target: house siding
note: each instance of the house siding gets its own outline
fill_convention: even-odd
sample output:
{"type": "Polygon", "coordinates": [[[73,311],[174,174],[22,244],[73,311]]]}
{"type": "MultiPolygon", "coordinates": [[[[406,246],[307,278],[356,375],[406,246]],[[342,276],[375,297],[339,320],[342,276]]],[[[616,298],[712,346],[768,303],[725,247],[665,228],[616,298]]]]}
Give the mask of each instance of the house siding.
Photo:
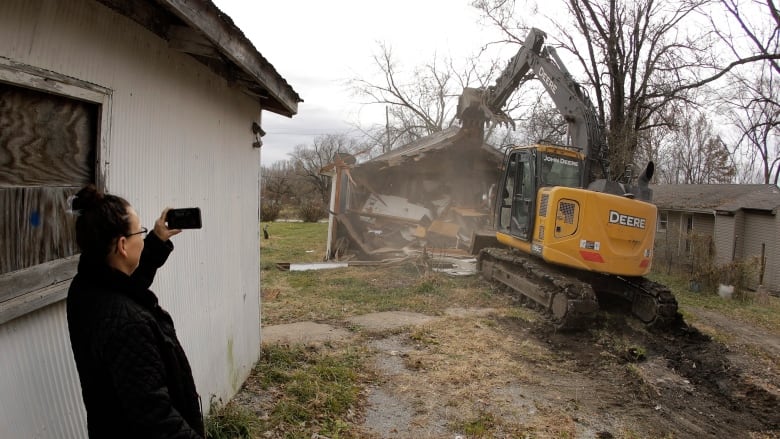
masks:
{"type": "MultiPolygon", "coordinates": [[[[167,42],[99,3],[87,0],[8,0],[0,3],[0,55],[17,63],[52,71],[111,90],[108,126],[102,126],[101,136],[107,136],[98,171],[105,175],[105,188],[128,199],[136,208],[143,224],[149,228],[164,207],[202,207],[204,229],[187,231],[173,238],[176,248],[152,287],[176,322],[177,331],[192,364],[194,376],[206,411],[212,396],[225,400],[235,394],[258,358],[260,342],[259,247],[259,150],[252,148],[251,122],[259,120],[259,104],[188,56],[169,49],[167,42]]],[[[82,438],[87,436],[80,389],[70,349],[63,302],[59,302],[0,326],[1,369],[0,380],[0,437],[82,438]]]]}
{"type": "MultiPolygon", "coordinates": [[[[674,264],[690,261],[685,251],[685,232],[687,228],[686,219],[687,215],[693,215],[693,233],[700,235],[708,235],[712,237],[716,264],[727,264],[733,261],[744,260],[753,257],[760,257],[763,244],[765,249],[765,266],[763,283],[771,291],[780,291],[780,274],[776,268],[780,263],[780,244],[777,238],[780,234],[780,220],[774,215],[747,212],[739,210],[732,215],[713,215],[675,211],[666,211],[668,216],[668,224],[666,232],[657,232],[655,246],[656,259],[655,268],[671,271],[674,264]]],[[[750,285],[754,289],[758,284],[758,276],[755,276],[750,285]]]]}
{"type": "Polygon", "coordinates": [[[734,240],[733,253],[731,261],[741,260],[744,255],[745,225],[745,212],[740,210],[735,213],[734,220],[734,240]]]}
{"type": "Polygon", "coordinates": [[[716,263],[721,264],[725,264],[731,262],[735,251],[735,237],[736,217],[732,215],[716,215],[715,219],[714,234],[714,242],[716,254],[716,263]]]}
{"type": "MultiPolygon", "coordinates": [[[[743,247],[743,259],[759,258],[759,265],[763,247],[764,251],[765,265],[763,283],[770,290],[777,291],[780,289],[778,283],[776,270],[769,268],[776,266],[778,261],[777,257],[778,251],[777,218],[773,215],[745,213],[744,229],[751,232],[744,234],[743,247]]],[[[758,275],[751,280],[750,286],[756,288],[759,283],[758,275]]]]}
{"type": "Polygon", "coordinates": [[[706,236],[713,237],[715,226],[715,220],[710,214],[658,209],[667,214],[667,230],[657,232],[655,240],[655,266],[668,272],[672,270],[674,264],[685,263],[690,263],[691,253],[690,247],[687,243],[691,235],[706,236]],[[688,217],[693,218],[691,231],[688,231],[688,217]]]}

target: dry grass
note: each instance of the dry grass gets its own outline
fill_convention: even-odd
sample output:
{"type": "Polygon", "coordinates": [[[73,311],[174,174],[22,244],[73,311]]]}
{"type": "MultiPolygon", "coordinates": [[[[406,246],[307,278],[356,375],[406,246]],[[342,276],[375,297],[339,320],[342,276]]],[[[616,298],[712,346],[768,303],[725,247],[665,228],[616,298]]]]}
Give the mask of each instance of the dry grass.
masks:
{"type": "MultiPolygon", "coordinates": [[[[534,383],[533,373],[523,365],[551,361],[555,356],[548,348],[494,323],[501,320],[522,327],[528,322],[507,315],[505,311],[498,309],[495,314],[487,317],[447,317],[415,328],[409,332],[407,341],[413,348],[404,358],[407,372],[394,376],[393,384],[400,397],[417,402],[415,422],[425,425],[444,418],[450,428],[473,437],[494,437],[506,434],[520,434],[538,428],[527,423],[527,406],[517,402],[530,396],[516,394],[524,384],[534,383]]],[[[551,419],[557,417],[557,413],[550,413],[551,419]]],[[[542,409],[535,407],[535,411],[542,413],[542,409]]]]}
{"type": "MultiPolygon", "coordinates": [[[[660,390],[643,384],[644,376],[634,363],[625,363],[625,352],[643,353],[645,347],[618,332],[594,330],[578,340],[584,345],[561,349],[536,330],[540,314],[520,306],[510,295],[474,276],[455,278],[429,272],[421,261],[411,260],[391,264],[305,272],[279,271],[276,262],[319,262],[324,254],[326,224],[274,223],[269,229],[271,238],[262,241],[262,324],[269,325],[309,320],[355,330],[351,345],[337,342],[314,346],[265,346],[263,357],[237,398],[243,406],[250,407],[262,422],[260,438],[300,437],[359,438],[385,437],[366,427],[367,400],[376,387],[409,407],[408,432],[401,432],[391,437],[455,437],[483,438],[504,437],[557,438],[592,437],[603,428],[622,438],[646,438],[635,431],[653,430],[652,424],[598,424],[603,410],[625,403],[620,393],[627,388],[632,397],[641,400],[636,413],[642,413],[642,405],[660,395],[660,390]],[[426,324],[384,332],[364,331],[345,322],[349,317],[381,311],[409,311],[439,317],[426,324]],[[370,346],[387,339],[397,340],[404,350],[392,354],[370,346]],[[389,357],[399,368],[388,375],[378,360],[389,357]],[[579,369],[577,355],[590,356],[587,372],[579,369]],[[491,309],[489,314],[468,311],[491,309]],[[424,428],[437,427],[435,434],[424,428]]],[[[735,315],[766,317],[765,312],[740,303],[735,315]]],[[[683,296],[681,305],[699,306],[700,296],[683,296]]]]}

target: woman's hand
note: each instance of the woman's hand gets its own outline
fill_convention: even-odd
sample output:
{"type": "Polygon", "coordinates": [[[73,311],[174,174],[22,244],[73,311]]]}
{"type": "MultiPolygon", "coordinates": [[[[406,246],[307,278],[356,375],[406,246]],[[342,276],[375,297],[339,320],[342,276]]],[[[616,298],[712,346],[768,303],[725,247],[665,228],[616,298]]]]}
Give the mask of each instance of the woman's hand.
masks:
{"type": "Polygon", "coordinates": [[[153,231],[157,237],[163,241],[167,241],[173,236],[177,234],[181,233],[181,229],[169,229],[166,224],[166,218],[167,212],[172,208],[165,208],[162,212],[161,216],[156,220],[153,231]]]}

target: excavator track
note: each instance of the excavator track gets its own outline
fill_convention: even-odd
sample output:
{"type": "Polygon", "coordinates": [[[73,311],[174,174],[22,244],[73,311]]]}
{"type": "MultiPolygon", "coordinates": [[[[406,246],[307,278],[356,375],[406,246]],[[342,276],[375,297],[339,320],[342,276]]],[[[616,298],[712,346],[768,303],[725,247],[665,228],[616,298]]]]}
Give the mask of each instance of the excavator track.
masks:
{"type": "Polygon", "coordinates": [[[587,326],[598,309],[598,302],[595,292],[589,284],[567,275],[556,268],[541,264],[526,254],[495,248],[487,248],[480,251],[478,259],[478,271],[487,279],[500,282],[525,297],[539,304],[552,319],[556,329],[579,329],[587,326]]]}
{"type": "Polygon", "coordinates": [[[480,251],[478,258],[478,270],[485,278],[506,285],[515,292],[537,303],[553,321],[554,326],[559,329],[580,329],[588,326],[599,309],[598,297],[605,294],[622,299],[630,304],[632,314],[649,328],[666,328],[680,321],[680,316],[677,310],[677,302],[670,290],[665,286],[641,277],[628,278],[573,270],[547,264],[542,260],[518,251],[498,248],[485,248],[480,251]]]}
{"type": "Polygon", "coordinates": [[[622,297],[630,303],[632,314],[649,327],[660,329],[668,328],[680,322],[681,320],[676,299],[668,287],[645,278],[639,277],[628,278],[615,276],[597,275],[602,278],[591,283],[599,294],[608,294],[622,297]]]}

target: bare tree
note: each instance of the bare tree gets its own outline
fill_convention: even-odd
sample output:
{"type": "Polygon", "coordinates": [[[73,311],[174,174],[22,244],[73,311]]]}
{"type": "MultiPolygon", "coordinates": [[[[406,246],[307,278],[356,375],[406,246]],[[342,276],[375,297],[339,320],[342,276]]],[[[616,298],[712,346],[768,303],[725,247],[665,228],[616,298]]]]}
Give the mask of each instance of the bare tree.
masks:
{"type": "Polygon", "coordinates": [[[725,143],[715,132],[713,124],[704,114],[689,111],[681,115],[682,123],[674,132],[672,138],[673,147],[668,148],[669,154],[673,159],[669,183],[700,184],[728,183],[732,181],[736,172],[730,153],[725,143]]]}
{"type": "Polygon", "coordinates": [[[564,144],[566,136],[567,123],[561,115],[559,110],[550,102],[540,95],[530,108],[527,118],[521,121],[521,126],[524,132],[526,139],[524,143],[528,144],[542,141],[551,143],[564,144]]]}
{"type": "Polygon", "coordinates": [[[757,165],[758,169],[751,169],[762,182],[766,184],[772,183],[777,184],[780,173],[780,84],[778,84],[778,74],[771,65],[756,73],[752,79],[740,78],[736,84],[736,96],[728,101],[732,109],[731,115],[733,123],[737,127],[739,136],[738,145],[746,149],[742,152],[749,158],[747,163],[757,165]]]}
{"type": "Polygon", "coordinates": [[[272,163],[270,167],[261,167],[261,197],[264,203],[269,203],[275,205],[281,205],[287,201],[294,193],[293,189],[294,181],[294,170],[292,164],[288,161],[281,161],[272,163]]]}
{"type": "MultiPolygon", "coordinates": [[[[685,72],[704,63],[709,45],[706,33],[685,37],[675,30],[690,19],[693,11],[707,0],[676,1],[634,0],[623,1],[607,0],[564,0],[572,22],[568,23],[552,18],[556,28],[550,40],[574,56],[592,86],[595,105],[602,119],[606,121],[612,173],[619,173],[632,161],[638,145],[639,132],[653,127],[654,115],[671,100],[682,96],[667,92],[690,78],[685,72]]],[[[494,10],[483,8],[483,12],[505,31],[510,39],[518,41],[524,36],[517,32],[526,30],[522,27],[516,28],[494,10]]],[[[514,2],[500,1],[500,3],[514,7],[514,2]]]]}
{"type": "Polygon", "coordinates": [[[364,78],[353,79],[351,83],[356,94],[366,99],[366,104],[385,106],[388,116],[387,126],[371,128],[365,131],[369,138],[382,145],[381,150],[385,152],[447,128],[453,122],[458,97],[466,85],[484,86],[498,68],[498,63],[488,60],[482,59],[480,54],[466,60],[463,65],[456,67],[452,59],[433,56],[431,61],[407,73],[394,58],[391,48],[384,44],[380,44],[380,53],[374,56],[374,62],[381,76],[381,80],[374,81],[364,78]]]}
{"type": "MultiPolygon", "coordinates": [[[[725,36],[713,32],[713,26],[702,26],[699,12],[712,2],[708,0],[559,0],[565,7],[571,20],[567,22],[557,17],[550,17],[555,29],[549,40],[575,58],[593,90],[596,108],[607,124],[607,140],[610,147],[611,170],[614,176],[632,162],[642,137],[653,137],[642,132],[669,125],[670,118],[659,117],[671,103],[691,101],[688,92],[718,79],[737,66],[761,60],[778,58],[777,51],[743,55],[735,52],[729,59],[721,60],[714,44],[725,36]]],[[[506,35],[506,41],[520,42],[527,32],[527,24],[515,18],[515,0],[476,0],[474,5],[482,10],[484,16],[506,35]]],[[[773,17],[778,17],[772,0],[766,0],[773,17]]],[[[737,0],[720,0],[730,3],[737,0]]]]}
{"type": "Polygon", "coordinates": [[[780,74],[780,21],[780,13],[774,0],[720,0],[719,4],[723,6],[730,19],[738,25],[739,29],[737,33],[747,38],[749,42],[745,47],[739,47],[734,44],[735,35],[728,32],[731,27],[724,27],[711,16],[712,29],[726,44],[731,50],[737,60],[754,59],[765,60],[776,74],[780,74]]]}
{"type": "MultiPolygon", "coordinates": [[[[291,161],[294,167],[296,175],[309,184],[320,200],[327,206],[330,194],[330,178],[319,173],[323,167],[332,162],[338,153],[355,154],[363,149],[356,139],[345,135],[337,134],[328,134],[314,138],[312,145],[297,145],[291,156],[291,161]]],[[[298,196],[305,197],[305,193],[299,193],[298,196]]]]}

